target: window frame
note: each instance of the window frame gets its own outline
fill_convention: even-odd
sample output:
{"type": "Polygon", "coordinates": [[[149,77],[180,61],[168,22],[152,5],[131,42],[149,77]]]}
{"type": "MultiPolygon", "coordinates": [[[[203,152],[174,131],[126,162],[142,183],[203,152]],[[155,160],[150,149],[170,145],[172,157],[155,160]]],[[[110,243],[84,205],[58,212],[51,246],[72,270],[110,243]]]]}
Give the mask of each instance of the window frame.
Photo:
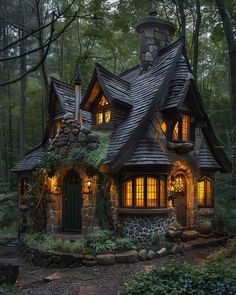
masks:
{"type": "Polygon", "coordinates": [[[106,95],[99,95],[97,101],[96,99],[96,104],[92,111],[93,113],[93,125],[97,126],[101,126],[108,125],[112,123],[112,108],[107,99],[105,96],[106,95]],[[104,106],[98,105],[104,96],[105,98],[108,103],[109,104],[102,105],[104,106]],[[110,112],[110,121],[108,122],[105,121],[107,111],[108,112],[110,112]],[[97,118],[99,113],[103,114],[102,115],[102,122],[100,123],[99,124],[97,118]]]}
{"type": "MultiPolygon", "coordinates": [[[[198,198],[198,207],[201,208],[214,208],[214,191],[213,180],[210,178],[206,176],[203,177],[198,180],[198,183],[204,181],[204,203],[203,205],[199,205],[199,197],[197,194],[198,198]],[[211,192],[211,199],[210,201],[211,205],[207,205],[208,201],[207,203],[208,191],[207,186],[207,182],[210,182],[211,192]]],[[[198,186],[197,188],[197,193],[198,191],[198,186]]]]}
{"type": "Polygon", "coordinates": [[[192,136],[191,119],[191,118],[190,114],[183,113],[180,119],[174,120],[174,121],[170,129],[170,137],[172,142],[177,143],[186,143],[191,142],[193,141],[192,136]],[[188,136],[187,140],[183,140],[183,121],[185,116],[187,116],[188,120],[188,126],[187,133],[188,131],[188,136]],[[178,124],[178,138],[176,139],[174,139],[174,131],[177,124],[178,124]]]}
{"type": "Polygon", "coordinates": [[[137,209],[163,209],[167,208],[168,203],[167,200],[167,182],[166,177],[162,176],[150,175],[136,175],[134,176],[130,176],[123,179],[122,184],[122,207],[124,208],[137,209]],[[155,201],[157,201],[157,206],[147,206],[148,199],[147,198],[148,192],[147,179],[150,178],[154,178],[156,181],[156,189],[157,195],[155,201]],[[143,178],[144,180],[144,205],[142,206],[137,206],[136,203],[136,179],[138,179],[139,178],[143,178]],[[124,203],[126,202],[125,187],[126,183],[131,180],[132,182],[132,206],[128,206],[124,203]],[[161,181],[164,181],[164,194],[165,206],[161,208],[161,200],[160,196],[161,192],[161,181]]]}

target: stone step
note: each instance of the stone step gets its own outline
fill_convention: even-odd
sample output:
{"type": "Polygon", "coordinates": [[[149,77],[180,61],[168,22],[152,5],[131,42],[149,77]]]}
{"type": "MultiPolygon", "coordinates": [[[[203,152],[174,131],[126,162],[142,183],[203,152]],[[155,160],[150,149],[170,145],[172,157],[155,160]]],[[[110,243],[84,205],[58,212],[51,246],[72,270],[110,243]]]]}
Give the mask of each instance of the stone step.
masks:
{"type": "Polygon", "coordinates": [[[81,286],[80,288],[79,295],[113,295],[117,294],[117,291],[115,290],[111,290],[107,288],[102,288],[94,286],[81,286]]]}

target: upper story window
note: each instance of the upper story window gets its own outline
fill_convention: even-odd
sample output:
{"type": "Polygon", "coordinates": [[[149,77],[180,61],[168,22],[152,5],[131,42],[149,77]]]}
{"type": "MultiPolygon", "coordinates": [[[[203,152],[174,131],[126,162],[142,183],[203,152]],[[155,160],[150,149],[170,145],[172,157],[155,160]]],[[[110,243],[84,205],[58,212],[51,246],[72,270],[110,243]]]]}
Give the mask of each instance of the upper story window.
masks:
{"type": "Polygon", "coordinates": [[[198,206],[201,207],[213,207],[213,183],[211,179],[206,177],[205,177],[198,181],[198,206]]]}
{"type": "Polygon", "coordinates": [[[156,208],[154,207],[164,208],[167,206],[166,195],[167,195],[166,190],[166,182],[164,179],[155,177],[133,177],[126,180],[123,184],[123,207],[150,208],[156,208]]]}
{"type": "Polygon", "coordinates": [[[172,140],[174,141],[189,142],[190,140],[190,116],[185,114],[185,115],[181,116],[183,117],[175,123],[172,133],[172,140]]]}
{"type": "Polygon", "coordinates": [[[108,102],[104,95],[102,96],[98,103],[98,106],[96,110],[95,123],[98,124],[106,124],[111,122],[111,110],[108,102]]]}

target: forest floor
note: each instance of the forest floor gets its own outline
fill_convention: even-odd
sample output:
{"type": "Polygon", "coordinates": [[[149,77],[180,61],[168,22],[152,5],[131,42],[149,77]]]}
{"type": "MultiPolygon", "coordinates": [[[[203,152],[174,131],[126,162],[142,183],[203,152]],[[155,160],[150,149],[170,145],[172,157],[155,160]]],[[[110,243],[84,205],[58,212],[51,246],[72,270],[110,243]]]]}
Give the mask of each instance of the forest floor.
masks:
{"type": "Polygon", "coordinates": [[[124,284],[132,279],[136,272],[147,270],[156,265],[168,262],[175,259],[193,264],[199,264],[203,262],[208,255],[218,248],[214,247],[210,247],[186,251],[183,255],[162,257],[154,260],[139,262],[132,264],[117,264],[110,266],[100,266],[90,267],[84,266],[72,269],[47,269],[33,266],[29,264],[21,257],[17,246],[13,246],[0,249],[0,261],[8,263],[19,264],[20,272],[17,284],[19,288],[19,293],[23,295],[115,295],[120,290],[124,284]]]}

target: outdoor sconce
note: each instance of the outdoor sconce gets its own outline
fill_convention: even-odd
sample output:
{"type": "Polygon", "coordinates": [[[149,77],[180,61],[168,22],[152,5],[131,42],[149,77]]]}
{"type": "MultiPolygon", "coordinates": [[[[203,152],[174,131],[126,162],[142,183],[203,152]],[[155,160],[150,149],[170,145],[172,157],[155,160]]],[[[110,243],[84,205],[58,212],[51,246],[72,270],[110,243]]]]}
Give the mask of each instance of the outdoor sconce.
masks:
{"type": "Polygon", "coordinates": [[[91,189],[92,183],[92,181],[90,176],[88,176],[87,181],[87,187],[89,191],[89,194],[91,189]]]}
{"type": "Polygon", "coordinates": [[[172,203],[172,207],[174,207],[174,203],[175,199],[174,193],[175,189],[176,181],[173,175],[172,174],[171,179],[169,183],[169,188],[168,186],[170,193],[170,197],[169,195],[168,200],[170,200],[172,203]]]}

